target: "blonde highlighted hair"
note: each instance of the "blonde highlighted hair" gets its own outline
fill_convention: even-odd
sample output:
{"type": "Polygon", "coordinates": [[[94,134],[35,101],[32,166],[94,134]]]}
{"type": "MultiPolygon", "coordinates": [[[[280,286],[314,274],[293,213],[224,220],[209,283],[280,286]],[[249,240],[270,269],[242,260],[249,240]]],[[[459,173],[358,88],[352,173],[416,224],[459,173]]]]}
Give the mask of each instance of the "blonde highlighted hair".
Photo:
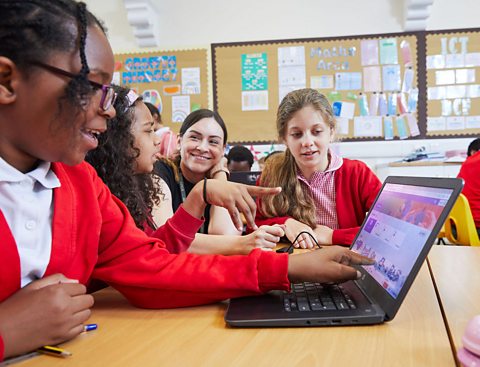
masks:
{"type": "MultiPolygon", "coordinates": [[[[260,185],[271,187],[282,186],[282,191],[279,195],[263,197],[261,203],[261,211],[264,216],[269,217],[274,217],[289,216],[314,228],[316,225],[316,208],[308,190],[303,188],[297,177],[299,169],[292,154],[287,147],[285,153],[275,155],[268,160],[262,173],[260,180],[260,185]]],[[[305,107],[310,106],[320,113],[326,124],[334,131],[336,126],[336,123],[332,108],[326,97],[314,89],[307,88],[289,92],[283,99],[278,108],[276,121],[278,136],[281,141],[285,138],[289,121],[292,119],[294,114],[305,107]]]]}

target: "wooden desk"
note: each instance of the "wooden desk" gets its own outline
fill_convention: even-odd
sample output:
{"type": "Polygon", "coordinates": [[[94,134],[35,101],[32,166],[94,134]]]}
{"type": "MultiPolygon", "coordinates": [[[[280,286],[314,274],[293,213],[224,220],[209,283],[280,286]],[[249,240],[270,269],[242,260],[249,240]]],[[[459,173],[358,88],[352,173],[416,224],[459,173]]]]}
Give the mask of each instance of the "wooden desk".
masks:
{"type": "Polygon", "coordinates": [[[445,321],[451,336],[452,346],[455,353],[462,345],[462,336],[469,320],[480,313],[480,248],[467,246],[433,246],[428,256],[428,260],[431,270],[433,279],[438,291],[440,304],[443,308],[445,316],[445,321]]]}
{"type": "Polygon", "coordinates": [[[47,356],[41,356],[25,362],[20,366],[102,366],[251,366],[403,366],[453,366],[454,362],[449,342],[429,273],[425,264],[410,292],[393,322],[375,326],[255,329],[236,329],[227,327],[223,319],[226,305],[222,304],[173,310],[143,310],[132,307],[113,289],[102,290],[95,296],[96,302],[90,322],[98,323],[98,330],[83,334],[63,346],[74,355],[64,360],[47,356]]]}

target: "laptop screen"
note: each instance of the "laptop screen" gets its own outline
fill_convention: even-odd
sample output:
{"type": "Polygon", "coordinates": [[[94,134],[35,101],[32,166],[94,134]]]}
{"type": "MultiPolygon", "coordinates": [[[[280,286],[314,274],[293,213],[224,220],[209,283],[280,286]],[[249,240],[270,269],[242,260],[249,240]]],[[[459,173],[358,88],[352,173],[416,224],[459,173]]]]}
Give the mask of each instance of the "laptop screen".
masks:
{"type": "Polygon", "coordinates": [[[420,253],[429,237],[444,207],[453,193],[452,189],[386,183],[360,232],[352,246],[352,250],[376,260],[376,265],[363,267],[392,297],[397,298],[420,253]]]}

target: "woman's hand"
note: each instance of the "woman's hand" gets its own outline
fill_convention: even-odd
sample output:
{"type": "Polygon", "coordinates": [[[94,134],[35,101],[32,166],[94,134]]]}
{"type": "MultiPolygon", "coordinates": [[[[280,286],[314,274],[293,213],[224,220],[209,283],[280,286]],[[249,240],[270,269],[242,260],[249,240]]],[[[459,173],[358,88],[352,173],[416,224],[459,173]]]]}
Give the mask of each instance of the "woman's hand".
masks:
{"type": "Polygon", "coordinates": [[[57,344],[73,338],[83,331],[83,323],[89,318],[94,301],[92,296],[86,294],[86,287],[75,280],[69,279],[60,274],[55,274],[31,283],[14,294],[0,304],[0,333],[3,338],[5,346],[5,358],[28,352],[44,345],[57,344]]]}
{"type": "MultiPolygon", "coordinates": [[[[248,185],[218,180],[207,180],[206,187],[207,200],[210,204],[223,207],[227,209],[236,228],[243,231],[243,223],[240,215],[240,211],[244,215],[247,225],[255,230],[258,228],[255,223],[256,205],[252,196],[261,197],[268,195],[275,195],[281,192],[281,187],[274,188],[248,185]]],[[[202,187],[203,190],[203,182],[202,187]]]]}
{"type": "Polygon", "coordinates": [[[317,225],[315,229],[314,230],[315,236],[316,234],[317,242],[321,245],[331,245],[333,241],[332,242],[333,234],[333,229],[323,225],[317,225]]]}
{"type": "Polygon", "coordinates": [[[360,265],[373,265],[375,261],[342,247],[332,246],[313,251],[289,256],[288,271],[289,280],[293,283],[309,281],[310,282],[342,282],[359,278],[360,274],[357,270],[350,266],[355,264],[360,265]]]}
{"type": "Polygon", "coordinates": [[[214,179],[210,179],[206,181],[202,180],[195,185],[183,204],[184,209],[192,215],[198,218],[202,218],[206,204],[203,195],[205,185],[206,200],[209,204],[225,208],[227,209],[234,225],[239,231],[243,231],[243,224],[240,213],[243,213],[246,222],[248,226],[255,230],[258,228],[255,223],[256,205],[252,196],[260,197],[268,195],[275,195],[281,192],[280,186],[275,188],[247,185],[214,179]]]}
{"type": "Polygon", "coordinates": [[[313,249],[316,245],[312,238],[307,234],[303,234],[299,236],[295,243],[293,242],[301,232],[307,232],[311,234],[316,239],[316,233],[307,225],[292,218],[288,218],[285,223],[285,233],[289,241],[293,243],[294,247],[299,248],[304,248],[313,249]]]}
{"type": "Polygon", "coordinates": [[[242,236],[246,243],[246,251],[243,253],[248,254],[252,250],[256,248],[261,248],[262,250],[266,250],[270,251],[274,249],[280,240],[285,234],[283,225],[272,225],[274,226],[263,225],[253,232],[246,236],[242,236]]]}

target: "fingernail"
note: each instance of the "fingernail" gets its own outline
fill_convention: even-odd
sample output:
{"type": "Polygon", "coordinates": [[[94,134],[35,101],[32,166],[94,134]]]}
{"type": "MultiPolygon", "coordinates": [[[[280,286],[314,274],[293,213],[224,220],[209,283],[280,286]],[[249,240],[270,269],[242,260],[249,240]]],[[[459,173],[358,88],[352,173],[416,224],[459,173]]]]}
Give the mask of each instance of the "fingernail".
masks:
{"type": "Polygon", "coordinates": [[[361,272],[357,270],[357,278],[355,279],[360,279],[361,277],[361,272]]]}

